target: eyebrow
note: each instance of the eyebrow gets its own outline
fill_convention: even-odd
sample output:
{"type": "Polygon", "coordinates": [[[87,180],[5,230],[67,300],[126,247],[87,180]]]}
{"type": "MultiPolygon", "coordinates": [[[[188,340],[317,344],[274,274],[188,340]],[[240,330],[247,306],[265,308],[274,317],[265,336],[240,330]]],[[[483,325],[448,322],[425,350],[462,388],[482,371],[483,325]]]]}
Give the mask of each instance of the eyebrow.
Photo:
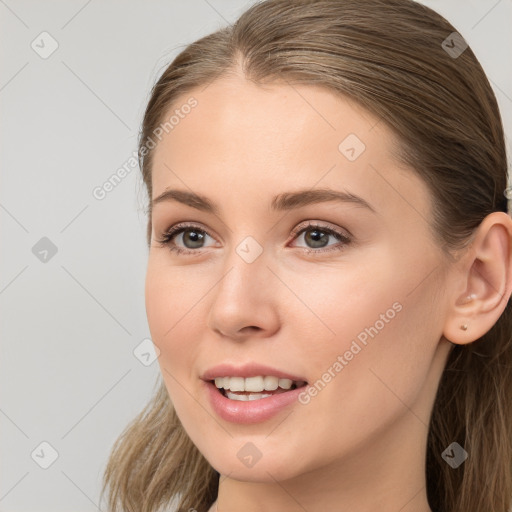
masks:
{"type": "MultiPolygon", "coordinates": [[[[334,201],[345,203],[351,203],[368,209],[374,213],[378,212],[366,201],[362,198],[352,193],[325,188],[318,188],[316,189],[307,189],[282,193],[275,196],[270,204],[272,211],[286,211],[302,207],[311,204],[334,201]]],[[[159,203],[171,201],[176,201],[196,209],[217,215],[219,214],[218,206],[206,197],[189,191],[173,189],[167,189],[152,201],[152,207],[159,203]]]]}

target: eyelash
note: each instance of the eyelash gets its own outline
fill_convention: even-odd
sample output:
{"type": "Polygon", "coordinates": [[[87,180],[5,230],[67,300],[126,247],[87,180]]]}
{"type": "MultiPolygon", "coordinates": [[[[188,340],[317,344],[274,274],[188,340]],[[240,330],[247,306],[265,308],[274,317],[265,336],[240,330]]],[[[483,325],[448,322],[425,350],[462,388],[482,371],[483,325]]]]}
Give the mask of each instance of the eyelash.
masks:
{"type": "MultiPolygon", "coordinates": [[[[204,233],[213,238],[206,230],[202,229],[197,224],[189,224],[181,223],[172,227],[163,234],[162,238],[155,241],[162,247],[166,247],[172,252],[179,254],[197,255],[202,253],[202,249],[185,249],[177,246],[171,241],[174,237],[190,229],[202,233],[204,233]]],[[[320,249],[302,248],[302,250],[308,254],[313,253],[324,253],[334,250],[341,251],[346,246],[351,243],[351,238],[344,234],[333,229],[312,222],[307,225],[292,230],[292,234],[294,239],[304,232],[314,228],[335,238],[343,244],[341,247],[337,244],[325,249],[320,249]]]]}

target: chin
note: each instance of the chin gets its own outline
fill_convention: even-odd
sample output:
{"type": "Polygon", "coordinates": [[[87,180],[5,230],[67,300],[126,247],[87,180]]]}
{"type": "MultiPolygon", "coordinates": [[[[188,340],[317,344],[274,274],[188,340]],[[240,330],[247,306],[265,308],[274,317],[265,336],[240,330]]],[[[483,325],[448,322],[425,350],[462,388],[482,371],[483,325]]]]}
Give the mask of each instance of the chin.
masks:
{"type": "Polygon", "coordinates": [[[278,456],[274,450],[266,459],[264,454],[255,462],[248,459],[244,460],[243,456],[241,461],[235,453],[233,458],[226,458],[226,451],[224,451],[222,457],[208,460],[213,468],[222,475],[229,476],[230,479],[241,481],[264,483],[275,483],[275,481],[284,481],[297,476],[298,467],[296,462],[296,457],[290,454],[290,458],[285,460],[279,456],[280,461],[275,458],[278,456]]]}

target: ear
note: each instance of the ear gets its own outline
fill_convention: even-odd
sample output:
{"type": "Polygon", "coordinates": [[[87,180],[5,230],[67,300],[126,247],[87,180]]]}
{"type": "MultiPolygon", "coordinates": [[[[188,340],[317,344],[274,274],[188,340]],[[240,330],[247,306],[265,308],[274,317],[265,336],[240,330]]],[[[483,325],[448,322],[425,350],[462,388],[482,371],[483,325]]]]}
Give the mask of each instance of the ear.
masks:
{"type": "Polygon", "coordinates": [[[504,212],[493,212],[486,217],[477,229],[472,242],[467,249],[467,253],[456,263],[459,271],[454,286],[455,290],[445,322],[443,336],[453,343],[462,345],[473,342],[488,332],[497,321],[503,312],[512,293],[512,219],[504,212]]]}

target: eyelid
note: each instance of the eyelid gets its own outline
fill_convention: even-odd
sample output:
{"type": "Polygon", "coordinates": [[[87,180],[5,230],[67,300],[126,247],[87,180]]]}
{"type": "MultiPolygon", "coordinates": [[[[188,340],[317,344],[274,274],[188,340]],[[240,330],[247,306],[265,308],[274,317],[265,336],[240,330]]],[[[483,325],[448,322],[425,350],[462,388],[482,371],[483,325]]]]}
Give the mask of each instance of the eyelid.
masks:
{"type": "MultiPolygon", "coordinates": [[[[156,240],[159,244],[166,245],[170,244],[170,242],[166,242],[165,240],[172,238],[182,233],[188,229],[193,230],[199,231],[203,232],[211,238],[215,240],[217,238],[213,236],[208,229],[204,228],[201,223],[195,222],[185,222],[187,221],[174,224],[163,232],[160,239],[156,240]]],[[[190,250],[193,252],[199,252],[200,249],[196,250],[190,250]]],[[[186,251],[190,249],[182,249],[186,251]]]]}
{"type": "Polygon", "coordinates": [[[352,239],[353,237],[352,233],[346,228],[340,228],[339,226],[332,224],[327,221],[311,219],[306,220],[308,221],[303,221],[296,226],[290,233],[295,236],[299,233],[304,229],[309,228],[318,227],[319,229],[330,230],[334,232],[343,237],[352,239]]]}

